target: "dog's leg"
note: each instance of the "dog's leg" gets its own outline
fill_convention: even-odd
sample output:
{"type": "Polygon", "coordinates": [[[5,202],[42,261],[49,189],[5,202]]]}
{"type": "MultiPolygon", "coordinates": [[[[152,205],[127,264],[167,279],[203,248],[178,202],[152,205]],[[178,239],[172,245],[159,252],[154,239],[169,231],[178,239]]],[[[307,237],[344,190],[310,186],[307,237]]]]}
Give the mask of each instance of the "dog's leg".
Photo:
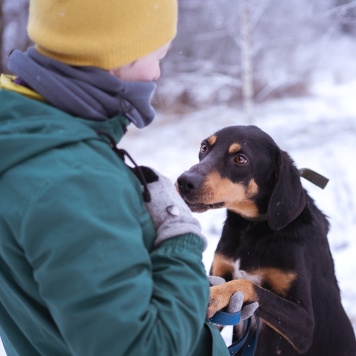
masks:
{"type": "Polygon", "coordinates": [[[215,253],[213,262],[210,271],[210,275],[214,276],[218,276],[223,278],[227,281],[228,281],[232,280],[234,271],[234,263],[233,259],[231,259],[219,253],[215,253]]]}
{"type": "Polygon", "coordinates": [[[244,303],[257,301],[260,305],[256,312],[259,317],[271,328],[287,340],[298,352],[303,353],[310,347],[312,340],[314,325],[313,313],[310,306],[310,301],[306,301],[292,302],[265,289],[245,279],[238,279],[219,285],[210,288],[210,300],[206,316],[210,317],[227,305],[233,293],[240,290],[244,295],[244,303]]]}
{"type": "Polygon", "coordinates": [[[227,306],[233,293],[239,291],[243,293],[244,297],[244,303],[248,302],[257,301],[257,296],[254,289],[254,284],[249,281],[245,279],[241,279],[237,280],[233,280],[226,283],[215,286],[210,287],[210,299],[207,314],[209,318],[213,316],[217,311],[222,309],[227,306]]]}

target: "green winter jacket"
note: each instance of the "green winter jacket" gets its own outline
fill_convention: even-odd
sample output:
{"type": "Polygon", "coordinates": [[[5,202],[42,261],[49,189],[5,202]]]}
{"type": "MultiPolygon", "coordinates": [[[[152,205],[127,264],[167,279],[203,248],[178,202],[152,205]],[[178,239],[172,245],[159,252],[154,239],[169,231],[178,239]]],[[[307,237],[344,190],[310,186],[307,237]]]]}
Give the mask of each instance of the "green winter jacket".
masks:
{"type": "Polygon", "coordinates": [[[0,90],[0,335],[8,355],[86,355],[148,355],[228,355],[227,349],[217,329],[204,321],[209,291],[202,259],[203,241],[193,234],[182,235],[166,241],[154,250],[155,229],[142,200],[142,188],[138,180],[112,150],[104,138],[98,136],[97,131],[107,132],[118,142],[123,135],[127,120],[121,116],[104,121],[90,121],[68,115],[47,104],[7,90],[0,90]]]}

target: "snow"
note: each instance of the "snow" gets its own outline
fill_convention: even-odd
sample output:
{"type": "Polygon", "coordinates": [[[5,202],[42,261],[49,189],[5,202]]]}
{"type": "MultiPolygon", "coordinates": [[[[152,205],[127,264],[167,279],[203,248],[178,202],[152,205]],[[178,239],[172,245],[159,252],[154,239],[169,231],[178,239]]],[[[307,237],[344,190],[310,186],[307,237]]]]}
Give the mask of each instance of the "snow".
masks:
{"type": "MultiPolygon", "coordinates": [[[[356,80],[338,83],[324,77],[313,87],[311,96],[300,98],[277,100],[258,105],[255,109],[255,119],[254,124],[260,127],[272,136],[281,148],[289,152],[299,168],[306,167],[313,169],[329,178],[330,181],[324,191],[303,179],[304,185],[319,207],[329,218],[331,225],[329,240],[334,259],[337,277],[340,285],[343,304],[356,331],[356,286],[354,273],[356,273],[356,165],[353,157],[356,153],[356,80]]],[[[220,106],[190,113],[183,116],[158,114],[156,120],[147,128],[140,130],[130,126],[127,135],[119,146],[128,150],[137,163],[154,167],[174,181],[185,170],[198,161],[197,156],[201,140],[223,127],[230,125],[245,124],[242,111],[238,108],[220,106]]],[[[208,272],[225,216],[225,211],[221,209],[195,215],[199,220],[209,243],[203,257],[208,272]]],[[[229,343],[229,329],[224,329],[223,333],[225,340],[229,343]]],[[[0,356],[6,355],[0,346],[0,356]]]]}

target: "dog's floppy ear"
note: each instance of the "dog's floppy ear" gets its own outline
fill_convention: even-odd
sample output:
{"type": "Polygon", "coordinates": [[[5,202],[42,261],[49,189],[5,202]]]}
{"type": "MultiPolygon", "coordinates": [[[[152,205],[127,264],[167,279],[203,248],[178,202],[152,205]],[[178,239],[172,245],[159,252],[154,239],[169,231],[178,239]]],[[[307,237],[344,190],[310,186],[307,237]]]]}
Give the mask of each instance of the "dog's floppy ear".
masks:
{"type": "Polygon", "coordinates": [[[280,230],[286,226],[296,218],[301,213],[305,206],[306,202],[305,193],[300,180],[300,175],[292,160],[286,152],[280,151],[280,153],[277,164],[276,173],[276,181],[268,206],[267,217],[269,226],[273,230],[280,230]]]}

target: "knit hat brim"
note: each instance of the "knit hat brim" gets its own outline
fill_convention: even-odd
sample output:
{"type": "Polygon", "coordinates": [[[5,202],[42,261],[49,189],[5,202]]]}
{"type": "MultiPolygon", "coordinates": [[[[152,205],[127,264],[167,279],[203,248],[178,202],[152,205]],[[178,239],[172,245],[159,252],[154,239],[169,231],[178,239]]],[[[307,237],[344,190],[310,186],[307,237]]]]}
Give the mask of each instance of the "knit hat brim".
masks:
{"type": "Polygon", "coordinates": [[[68,64],[78,66],[94,66],[108,70],[130,63],[154,51],[174,39],[177,29],[177,0],[128,0],[124,1],[110,0],[100,4],[95,0],[31,0],[28,33],[31,39],[36,45],[37,50],[45,55],[68,64]]]}

